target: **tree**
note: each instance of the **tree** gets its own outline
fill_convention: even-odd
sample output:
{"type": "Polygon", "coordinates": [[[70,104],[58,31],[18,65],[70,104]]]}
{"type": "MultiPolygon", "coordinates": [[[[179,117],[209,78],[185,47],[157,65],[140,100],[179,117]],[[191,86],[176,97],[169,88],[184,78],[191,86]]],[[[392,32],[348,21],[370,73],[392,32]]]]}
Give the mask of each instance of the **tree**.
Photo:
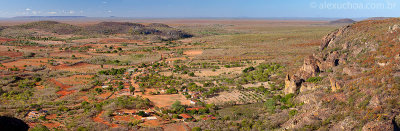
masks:
{"type": "Polygon", "coordinates": [[[195,76],[194,72],[190,72],[189,75],[189,76],[194,77],[195,76]]]}
{"type": "Polygon", "coordinates": [[[102,93],[102,89],[101,88],[96,88],[95,91],[99,92],[97,93],[102,93]]]}
{"type": "Polygon", "coordinates": [[[138,115],[144,117],[146,115],[144,111],[140,111],[139,110],[138,115]]]}
{"type": "Polygon", "coordinates": [[[135,87],[131,86],[129,88],[131,93],[133,94],[131,95],[134,95],[135,89],[135,87]]]}
{"type": "Polygon", "coordinates": [[[123,85],[119,85],[118,88],[120,90],[121,90],[125,87],[123,85]]]}

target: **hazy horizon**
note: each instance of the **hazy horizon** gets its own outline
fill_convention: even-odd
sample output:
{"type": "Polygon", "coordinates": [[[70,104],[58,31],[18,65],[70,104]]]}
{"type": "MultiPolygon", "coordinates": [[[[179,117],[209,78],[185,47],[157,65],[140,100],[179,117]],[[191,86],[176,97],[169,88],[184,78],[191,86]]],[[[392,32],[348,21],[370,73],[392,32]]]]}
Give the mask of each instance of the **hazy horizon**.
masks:
{"type": "Polygon", "coordinates": [[[140,0],[87,0],[83,1],[75,0],[35,0],[37,1],[25,0],[14,1],[8,0],[0,1],[3,6],[0,10],[0,17],[5,18],[10,18],[20,16],[76,16],[99,17],[108,17],[113,16],[118,17],[141,18],[278,18],[357,18],[380,17],[398,17],[398,13],[400,9],[396,0],[311,0],[304,1],[292,0],[281,1],[271,0],[254,0],[250,1],[242,0],[209,0],[197,1],[191,0],[187,1],[179,0],[148,0],[144,1],[140,0]]]}

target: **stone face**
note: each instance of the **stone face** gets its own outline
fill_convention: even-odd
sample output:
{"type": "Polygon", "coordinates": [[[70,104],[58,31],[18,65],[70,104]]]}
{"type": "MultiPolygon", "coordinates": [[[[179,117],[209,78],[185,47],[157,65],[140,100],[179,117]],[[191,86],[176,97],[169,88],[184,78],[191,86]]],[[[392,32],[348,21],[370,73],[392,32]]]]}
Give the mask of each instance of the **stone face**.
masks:
{"type": "Polygon", "coordinates": [[[394,33],[397,32],[398,29],[399,31],[400,27],[400,26],[396,24],[396,25],[391,26],[389,27],[389,31],[390,33],[394,33]]]}
{"type": "Polygon", "coordinates": [[[342,88],[341,83],[335,80],[334,78],[330,78],[331,88],[333,92],[335,92],[342,88]]]}
{"type": "Polygon", "coordinates": [[[329,34],[324,37],[320,46],[320,50],[324,50],[326,48],[330,45],[334,43],[336,38],[343,34],[350,26],[346,26],[344,27],[343,27],[329,34]]]}
{"type": "Polygon", "coordinates": [[[290,77],[290,75],[288,74],[285,79],[285,87],[284,92],[285,94],[296,93],[298,88],[296,83],[294,79],[290,77]]]}
{"type": "Polygon", "coordinates": [[[313,56],[309,56],[304,59],[304,63],[302,67],[301,68],[301,73],[300,71],[299,76],[304,79],[305,79],[309,77],[316,76],[318,72],[319,74],[320,69],[318,65],[320,65],[320,61],[313,56]]]}

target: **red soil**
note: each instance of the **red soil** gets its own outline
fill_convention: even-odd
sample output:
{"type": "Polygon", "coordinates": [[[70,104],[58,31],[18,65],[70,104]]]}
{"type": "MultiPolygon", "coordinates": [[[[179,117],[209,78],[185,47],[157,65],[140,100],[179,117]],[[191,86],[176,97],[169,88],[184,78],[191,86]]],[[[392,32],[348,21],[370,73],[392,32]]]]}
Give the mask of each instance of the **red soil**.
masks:
{"type": "Polygon", "coordinates": [[[58,122],[49,122],[41,124],[43,125],[50,129],[60,127],[61,124],[58,122]]]}
{"type": "Polygon", "coordinates": [[[138,119],[132,116],[127,115],[125,116],[114,116],[114,119],[118,121],[130,122],[136,119],[138,120],[142,119],[140,118],[138,119]]]}
{"type": "Polygon", "coordinates": [[[6,42],[11,41],[15,41],[15,39],[1,38],[0,37],[0,42],[6,42]]]}
{"type": "Polygon", "coordinates": [[[24,54],[20,52],[5,51],[3,52],[4,51],[0,52],[0,56],[5,56],[13,58],[14,57],[20,57],[24,54]]]}
{"type": "Polygon", "coordinates": [[[105,112],[103,111],[101,112],[94,118],[93,117],[93,121],[100,123],[106,124],[107,125],[113,128],[114,128],[119,126],[116,124],[110,123],[106,121],[104,121],[101,117],[101,115],[105,112]]]}
{"type": "Polygon", "coordinates": [[[48,115],[47,114],[46,119],[53,119],[57,118],[57,115],[55,114],[50,114],[52,115],[48,115]]]}
{"type": "Polygon", "coordinates": [[[99,41],[101,42],[99,43],[142,43],[143,41],[138,40],[134,40],[120,39],[104,39],[99,41]]]}
{"type": "Polygon", "coordinates": [[[169,124],[163,127],[164,131],[190,131],[190,129],[186,124],[182,123],[179,123],[175,124],[169,124]]]}
{"type": "Polygon", "coordinates": [[[77,91],[73,90],[67,90],[67,89],[72,87],[68,85],[66,85],[54,79],[50,79],[50,81],[54,83],[55,85],[60,87],[61,89],[60,91],[56,92],[57,94],[61,95],[60,98],[64,97],[65,96],[73,93],[77,91]]]}

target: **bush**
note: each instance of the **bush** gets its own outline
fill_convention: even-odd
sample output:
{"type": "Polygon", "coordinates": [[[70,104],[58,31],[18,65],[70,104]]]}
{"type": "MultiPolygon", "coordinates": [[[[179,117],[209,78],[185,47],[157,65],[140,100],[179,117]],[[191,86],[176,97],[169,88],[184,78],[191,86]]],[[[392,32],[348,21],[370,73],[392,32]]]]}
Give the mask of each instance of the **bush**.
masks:
{"type": "Polygon", "coordinates": [[[95,91],[98,93],[102,93],[104,91],[100,88],[96,88],[95,91]]]}
{"type": "Polygon", "coordinates": [[[276,106],[276,100],[274,99],[268,99],[264,104],[266,107],[268,111],[268,112],[273,113],[275,112],[276,106]]]}
{"type": "Polygon", "coordinates": [[[321,77],[316,76],[318,77],[311,77],[306,80],[306,82],[316,83],[321,81],[324,79],[321,77]]]}
{"type": "Polygon", "coordinates": [[[168,94],[177,94],[178,92],[178,90],[174,88],[170,88],[165,92],[168,94]]]}
{"type": "Polygon", "coordinates": [[[140,111],[139,110],[138,115],[143,117],[147,114],[143,111],[140,111]]]}
{"type": "Polygon", "coordinates": [[[194,72],[190,72],[189,75],[189,76],[194,77],[195,76],[194,72]]]}
{"type": "Polygon", "coordinates": [[[297,110],[290,110],[289,113],[290,116],[293,116],[297,114],[297,110]]]}
{"type": "Polygon", "coordinates": [[[126,69],[125,68],[115,69],[113,68],[109,70],[99,71],[99,74],[110,75],[124,74],[126,71],[126,69]]]}

